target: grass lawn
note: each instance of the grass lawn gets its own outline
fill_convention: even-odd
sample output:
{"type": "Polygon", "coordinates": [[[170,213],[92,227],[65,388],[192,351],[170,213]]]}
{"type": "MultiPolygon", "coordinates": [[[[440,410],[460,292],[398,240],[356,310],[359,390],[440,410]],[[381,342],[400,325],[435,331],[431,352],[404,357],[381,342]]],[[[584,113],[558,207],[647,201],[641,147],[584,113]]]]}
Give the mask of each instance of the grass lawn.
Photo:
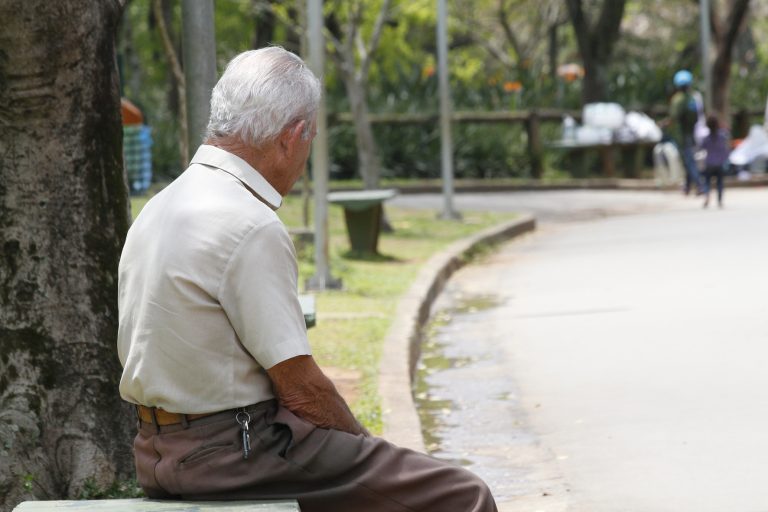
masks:
{"type": "MultiPolygon", "coordinates": [[[[464,212],[462,222],[437,220],[435,211],[417,211],[386,207],[386,213],[395,232],[383,233],[379,241],[379,258],[358,259],[351,255],[341,208],[329,205],[329,241],[331,274],[343,281],[343,289],[316,292],[317,325],[308,331],[314,355],[318,362],[336,382],[358,418],[374,433],[382,432],[380,401],[377,390],[379,362],[383,340],[394,317],[398,299],[410,286],[423,264],[434,254],[455,240],[511,218],[511,214],[464,212]]],[[[301,226],[301,199],[290,195],[278,212],[284,223],[290,228],[301,226]]],[[[314,250],[311,246],[297,248],[299,260],[300,286],[314,273],[314,250]]],[[[134,217],[146,202],[146,198],[131,198],[134,217]]]]}

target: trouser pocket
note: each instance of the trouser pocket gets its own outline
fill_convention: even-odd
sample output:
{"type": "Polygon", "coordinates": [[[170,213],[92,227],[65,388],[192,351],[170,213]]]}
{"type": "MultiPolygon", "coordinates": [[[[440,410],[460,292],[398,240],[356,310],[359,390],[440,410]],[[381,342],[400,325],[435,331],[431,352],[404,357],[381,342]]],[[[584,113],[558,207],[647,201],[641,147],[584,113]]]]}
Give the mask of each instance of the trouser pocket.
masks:
{"type": "Polygon", "coordinates": [[[315,425],[297,416],[289,410],[281,405],[278,405],[278,409],[273,421],[275,424],[284,425],[289,429],[291,436],[289,441],[280,452],[281,457],[285,457],[288,451],[293,447],[298,445],[308,437],[311,433],[317,429],[315,425]]]}

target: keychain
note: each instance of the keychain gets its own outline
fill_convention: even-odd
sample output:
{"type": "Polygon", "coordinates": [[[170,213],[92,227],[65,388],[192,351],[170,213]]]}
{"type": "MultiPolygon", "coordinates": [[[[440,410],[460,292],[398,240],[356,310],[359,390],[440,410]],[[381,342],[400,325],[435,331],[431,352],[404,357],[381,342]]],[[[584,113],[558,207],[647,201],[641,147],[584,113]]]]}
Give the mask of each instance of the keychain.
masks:
{"type": "Polygon", "coordinates": [[[243,452],[243,458],[247,459],[250,453],[250,444],[249,423],[251,419],[250,415],[243,410],[237,413],[235,418],[237,422],[241,427],[242,434],[243,452]]]}

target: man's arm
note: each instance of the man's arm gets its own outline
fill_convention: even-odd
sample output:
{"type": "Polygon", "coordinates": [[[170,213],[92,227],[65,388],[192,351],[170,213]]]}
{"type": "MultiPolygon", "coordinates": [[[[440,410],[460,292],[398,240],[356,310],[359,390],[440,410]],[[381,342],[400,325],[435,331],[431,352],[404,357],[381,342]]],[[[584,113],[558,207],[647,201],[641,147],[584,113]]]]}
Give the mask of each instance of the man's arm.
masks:
{"type": "Polygon", "coordinates": [[[294,357],[277,364],[267,370],[279,402],[296,415],[319,427],[333,429],[355,434],[370,435],[367,431],[355,418],[344,400],[339,394],[334,385],[323,373],[312,357],[306,355],[294,357]]]}

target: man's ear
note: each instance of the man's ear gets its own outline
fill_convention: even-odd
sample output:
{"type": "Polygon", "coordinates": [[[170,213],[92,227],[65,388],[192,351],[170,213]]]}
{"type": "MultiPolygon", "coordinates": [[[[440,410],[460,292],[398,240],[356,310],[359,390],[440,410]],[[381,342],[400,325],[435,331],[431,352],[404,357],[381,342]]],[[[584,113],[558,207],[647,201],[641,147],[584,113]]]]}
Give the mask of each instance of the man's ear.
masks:
{"type": "Polygon", "coordinates": [[[306,128],[307,122],[306,120],[302,120],[297,123],[296,123],[292,129],[294,135],[297,139],[301,140],[306,128]]]}
{"type": "Polygon", "coordinates": [[[280,139],[280,144],[283,149],[287,150],[302,140],[302,135],[307,122],[305,120],[301,120],[285,128],[281,134],[280,139]]]}

